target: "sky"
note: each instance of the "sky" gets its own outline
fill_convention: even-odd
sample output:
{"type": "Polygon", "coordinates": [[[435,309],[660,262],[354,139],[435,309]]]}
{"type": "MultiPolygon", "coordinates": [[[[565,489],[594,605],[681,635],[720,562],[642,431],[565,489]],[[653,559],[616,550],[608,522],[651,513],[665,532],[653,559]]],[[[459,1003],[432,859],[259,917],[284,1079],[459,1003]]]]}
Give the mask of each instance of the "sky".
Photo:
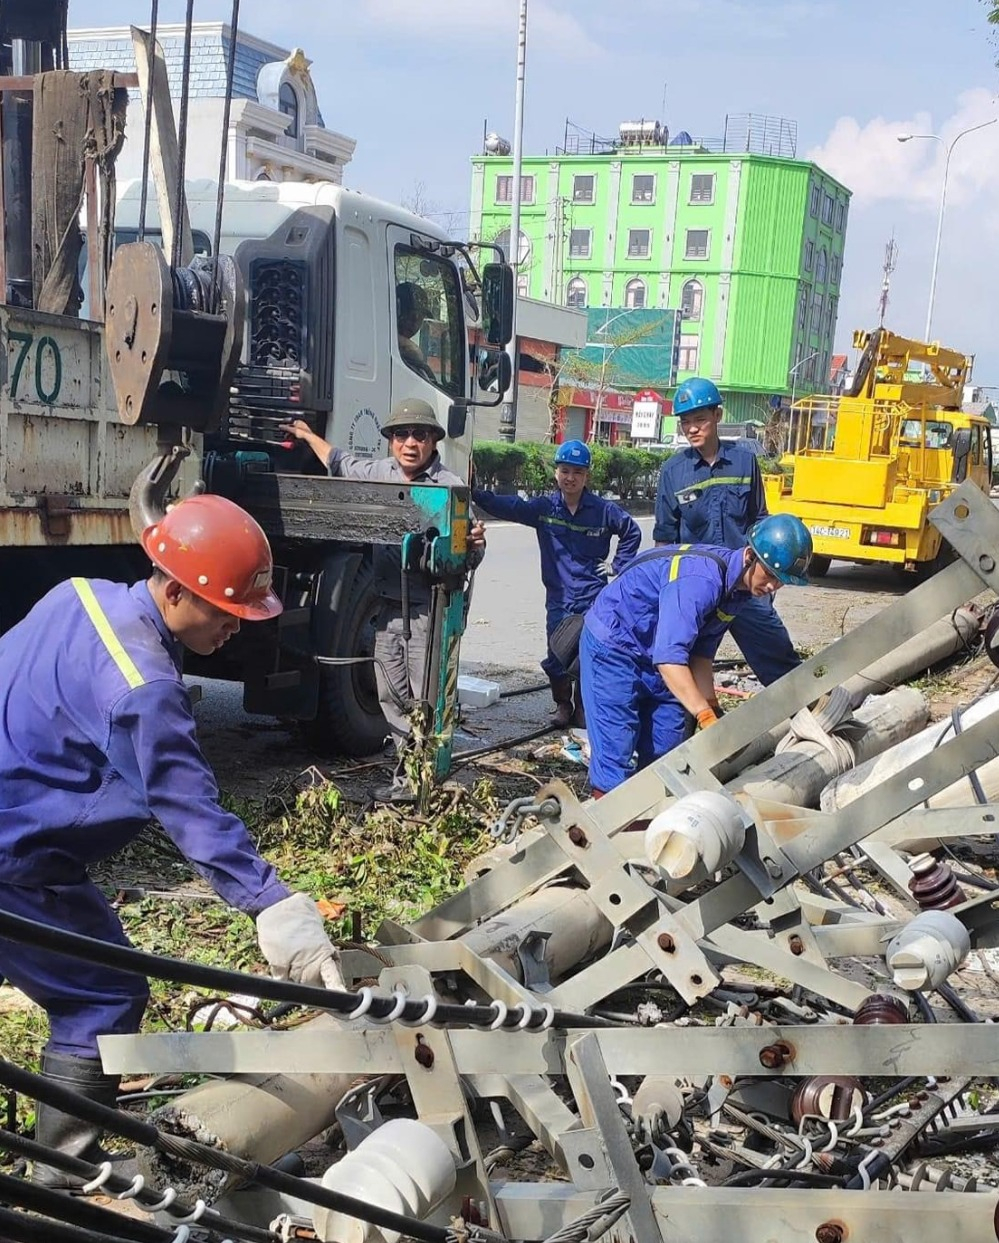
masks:
{"type": "MultiPolygon", "coordinates": [[[[621,121],[647,118],[702,136],[722,135],[726,114],[763,113],[796,121],[799,157],[813,160],[852,190],[836,348],[850,353],[853,329],[876,327],[886,244],[893,236],[898,250],[885,323],[896,332],[923,337],[947,146],[961,130],[998,116],[999,50],[979,0],[529,0],[524,155],[542,155],[562,143],[566,120],[603,136],[614,136],[621,121]],[[896,141],[900,133],[934,134],[943,140],[896,141]]],[[[445,213],[456,232],[467,228],[471,156],[480,151],[485,127],[512,139],[519,0],[241,0],[240,25],[246,32],[307,53],[326,126],[358,140],[344,183],[359,190],[445,213]]],[[[999,128],[998,124],[960,139],[950,161],[932,333],[942,344],[976,355],[975,382],[999,390],[999,323],[995,303],[999,258],[999,128]]],[[[147,0],[70,0],[71,27],[148,22],[147,0]]],[[[232,0],[195,0],[195,20],[229,20],[232,0]]],[[[159,0],[159,22],[184,20],[182,0],[159,0]]]]}

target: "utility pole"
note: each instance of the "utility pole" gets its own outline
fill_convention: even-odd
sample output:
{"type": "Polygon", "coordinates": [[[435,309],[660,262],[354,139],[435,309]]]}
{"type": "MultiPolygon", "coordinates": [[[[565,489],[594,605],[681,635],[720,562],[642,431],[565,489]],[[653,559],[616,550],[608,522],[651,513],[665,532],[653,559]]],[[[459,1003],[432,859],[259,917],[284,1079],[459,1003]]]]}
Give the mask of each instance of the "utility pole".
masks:
{"type": "Polygon", "coordinates": [[[524,88],[525,84],[528,0],[520,0],[514,128],[512,153],[513,193],[510,230],[510,260],[514,268],[513,332],[506,351],[511,361],[511,387],[507,399],[500,406],[499,437],[501,441],[514,442],[516,437],[518,391],[519,355],[517,316],[519,276],[521,258],[520,235],[521,179],[523,134],[524,88]]]}

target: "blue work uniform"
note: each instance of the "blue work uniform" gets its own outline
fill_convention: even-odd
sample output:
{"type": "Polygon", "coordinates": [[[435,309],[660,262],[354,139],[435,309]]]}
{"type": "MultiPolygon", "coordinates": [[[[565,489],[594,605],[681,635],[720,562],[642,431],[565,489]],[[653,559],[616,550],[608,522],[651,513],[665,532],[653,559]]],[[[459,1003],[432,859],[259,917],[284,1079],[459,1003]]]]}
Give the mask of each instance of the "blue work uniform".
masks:
{"type": "Polygon", "coordinates": [[[594,789],[607,793],[632,775],[632,757],[636,750],[640,769],[682,742],[691,730],[691,716],[666,686],[657,665],[688,665],[693,657],[713,658],[727,628],[753,598],[740,583],[745,561],[744,551],[717,547],[661,548],[645,553],[601,593],[585,618],[580,645],[581,682],[591,754],[589,775],[594,789]]]}
{"type": "MultiPolygon", "coordinates": [[[[258,855],[241,820],[221,808],[216,780],[197,743],[189,694],[182,680],[180,647],[167,627],[144,582],[130,587],[105,581],[74,579],[56,586],[0,642],[0,910],[120,945],[129,944],[116,914],[87,875],[86,867],[122,849],[153,818],[224,900],[252,916],[289,895],[273,868],[258,855]]],[[[97,1035],[137,1032],[148,998],[148,983],[138,976],[0,939],[0,973],[48,1012],[51,1031],[48,1049],[69,1056],[97,1057],[97,1035]]]]}
{"type": "MultiPolygon", "coordinates": [[[[550,645],[553,632],[566,616],[586,613],[608,581],[605,565],[610,555],[611,539],[616,535],[618,542],[610,572],[616,575],[636,557],[641,541],[641,531],[634,519],[623,508],[584,489],[574,514],[570,511],[559,489],[540,497],[525,499],[515,496],[502,496],[480,489],[473,489],[472,502],[494,517],[535,528],[540,552],[542,582],[546,590],[546,634],[550,645]]],[[[566,670],[550,648],[540,666],[551,679],[566,677],[566,670]]]]}
{"type": "MultiPolygon", "coordinates": [[[[673,454],[661,467],[656,504],[656,521],[652,537],[658,544],[686,543],[744,548],[751,525],[767,514],[764,490],[757,457],[750,449],[722,440],[718,456],[711,464],[692,446],[673,454]]],[[[762,685],[769,685],[801,663],[770,596],[753,598],[732,623],[731,634],[762,685]]]]}

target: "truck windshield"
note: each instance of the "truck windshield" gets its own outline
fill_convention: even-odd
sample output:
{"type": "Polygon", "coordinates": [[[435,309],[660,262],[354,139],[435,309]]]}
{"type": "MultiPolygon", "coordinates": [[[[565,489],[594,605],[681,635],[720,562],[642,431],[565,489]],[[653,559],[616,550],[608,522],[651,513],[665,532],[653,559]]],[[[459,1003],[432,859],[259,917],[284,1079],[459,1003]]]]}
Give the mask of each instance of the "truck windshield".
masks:
{"type": "Polygon", "coordinates": [[[907,446],[937,449],[949,447],[953,430],[952,424],[944,421],[925,421],[925,444],[923,440],[923,422],[918,419],[908,419],[903,422],[900,437],[900,443],[907,446]]]}
{"type": "Polygon", "coordinates": [[[456,268],[449,262],[400,244],[395,249],[395,280],[398,351],[406,366],[436,387],[454,397],[462,397],[465,391],[464,361],[465,357],[464,328],[461,296],[456,268]]]}

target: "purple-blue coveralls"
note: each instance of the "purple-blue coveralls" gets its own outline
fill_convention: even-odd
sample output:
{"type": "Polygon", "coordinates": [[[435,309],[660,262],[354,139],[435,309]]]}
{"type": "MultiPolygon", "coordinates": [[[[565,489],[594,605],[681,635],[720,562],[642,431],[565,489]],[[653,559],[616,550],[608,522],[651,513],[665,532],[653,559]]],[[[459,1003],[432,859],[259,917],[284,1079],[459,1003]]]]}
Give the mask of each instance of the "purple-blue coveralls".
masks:
{"type": "MultiPolygon", "coordinates": [[[[609,557],[612,535],[619,540],[610,572],[616,575],[635,558],[641,542],[641,530],[629,513],[615,503],[599,497],[584,488],[575,515],[569,510],[559,490],[543,496],[529,499],[499,495],[480,489],[472,489],[473,503],[498,519],[511,521],[535,528],[540,552],[542,580],[546,590],[546,632],[549,643],[556,627],[568,615],[585,613],[608,581],[602,567],[609,557]]],[[[550,648],[541,666],[550,679],[566,677],[566,670],[550,648]]]]}
{"type": "MultiPolygon", "coordinates": [[[[670,455],[661,468],[656,503],[656,521],[652,536],[657,544],[671,545],[684,543],[743,548],[751,525],[768,514],[758,458],[750,449],[722,439],[716,460],[711,464],[692,446],[670,455]]],[[[731,625],[731,634],[761,684],[768,686],[801,663],[771,596],[752,598],[731,625]]]]}
{"type": "MultiPolygon", "coordinates": [[[[132,840],[154,816],[181,851],[227,903],[253,916],[289,894],[272,867],[258,855],[241,820],[220,808],[218,786],[196,740],[191,703],[180,674],[180,652],[146,586],[76,579],[56,586],[0,642],[0,910],[122,945],[129,944],[118,918],[86,873],[87,865],[106,858],[132,840]]],[[[96,1057],[98,1035],[137,1032],[149,995],[144,978],[0,939],[0,973],[47,1011],[50,1023],[49,1050],[73,1056],[96,1057]]]]}
{"type": "Polygon", "coordinates": [[[644,554],[602,592],[586,616],[580,643],[581,684],[591,754],[589,772],[593,788],[606,793],[633,774],[632,756],[636,749],[640,769],[682,742],[690,732],[690,715],[665,685],[657,666],[664,664],[689,665],[691,657],[713,658],[730,621],[754,597],[738,584],[744,569],[744,551],[715,547],[661,548],[644,554]]]}

